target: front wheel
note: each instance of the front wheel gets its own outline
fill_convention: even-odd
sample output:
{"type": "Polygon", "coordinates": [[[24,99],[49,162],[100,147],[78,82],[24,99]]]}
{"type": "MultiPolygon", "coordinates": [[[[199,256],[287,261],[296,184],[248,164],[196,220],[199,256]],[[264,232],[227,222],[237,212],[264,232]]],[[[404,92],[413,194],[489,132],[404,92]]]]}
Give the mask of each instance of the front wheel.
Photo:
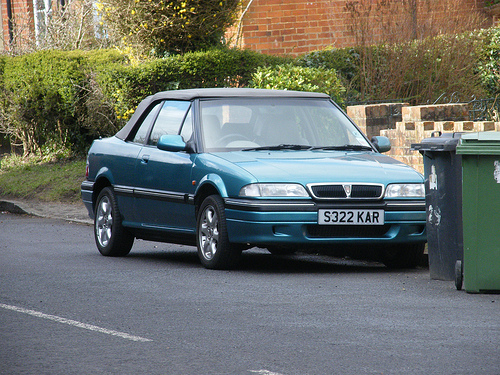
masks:
{"type": "Polygon", "coordinates": [[[130,251],[133,244],[134,238],[122,225],[122,221],[116,198],[112,187],[105,187],[100,193],[97,200],[95,211],[94,228],[94,232],[96,244],[100,253],[105,256],[115,256],[113,257],[126,256],[130,251]]]}
{"type": "Polygon", "coordinates": [[[223,201],[221,197],[217,195],[211,195],[204,199],[200,207],[197,218],[197,230],[196,234],[198,255],[203,266],[210,269],[227,269],[235,267],[238,263],[241,257],[241,248],[233,245],[229,242],[223,201]]]}
{"type": "Polygon", "coordinates": [[[416,268],[420,263],[422,259],[424,252],[425,247],[425,243],[414,243],[410,244],[392,245],[388,247],[381,250],[381,261],[389,268],[398,268],[402,269],[407,268],[416,268]]]}

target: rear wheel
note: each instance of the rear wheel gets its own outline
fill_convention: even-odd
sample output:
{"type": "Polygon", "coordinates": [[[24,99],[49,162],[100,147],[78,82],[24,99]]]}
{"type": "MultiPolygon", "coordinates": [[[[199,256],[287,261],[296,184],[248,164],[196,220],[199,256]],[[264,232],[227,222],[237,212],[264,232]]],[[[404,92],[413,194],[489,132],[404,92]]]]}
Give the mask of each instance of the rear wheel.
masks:
{"type": "Polygon", "coordinates": [[[113,256],[117,257],[127,255],[130,251],[133,244],[134,238],[122,225],[122,220],[114,192],[111,187],[106,187],[99,194],[95,210],[94,231],[96,244],[100,253],[105,256],[113,256]]]}
{"type": "Polygon", "coordinates": [[[206,268],[213,269],[227,269],[235,267],[238,264],[241,257],[241,247],[233,245],[229,242],[223,201],[221,197],[217,195],[210,195],[202,203],[199,210],[197,220],[197,234],[196,232],[198,254],[201,262],[206,268]]]}
{"type": "Polygon", "coordinates": [[[381,250],[381,261],[389,268],[413,268],[417,267],[420,263],[422,259],[424,252],[425,247],[425,243],[413,243],[415,244],[410,244],[392,245],[381,250]]]}

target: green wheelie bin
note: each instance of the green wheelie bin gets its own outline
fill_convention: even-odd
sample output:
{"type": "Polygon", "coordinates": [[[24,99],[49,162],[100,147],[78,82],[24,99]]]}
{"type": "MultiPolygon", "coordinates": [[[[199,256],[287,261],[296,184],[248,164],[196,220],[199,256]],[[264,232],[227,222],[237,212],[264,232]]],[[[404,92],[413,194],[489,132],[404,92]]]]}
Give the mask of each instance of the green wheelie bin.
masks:
{"type": "Polygon", "coordinates": [[[461,289],[463,284],[465,290],[470,293],[500,293],[500,132],[481,132],[462,135],[455,152],[462,156],[462,205],[463,227],[463,245],[464,251],[463,262],[458,260],[456,266],[456,276],[455,281],[457,289],[461,289]]]}

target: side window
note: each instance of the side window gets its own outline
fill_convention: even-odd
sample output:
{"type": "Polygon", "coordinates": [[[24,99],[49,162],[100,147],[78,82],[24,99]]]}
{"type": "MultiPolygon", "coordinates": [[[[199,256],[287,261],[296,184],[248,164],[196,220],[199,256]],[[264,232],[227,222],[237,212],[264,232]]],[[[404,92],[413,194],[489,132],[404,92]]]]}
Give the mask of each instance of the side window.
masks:
{"type": "Polygon", "coordinates": [[[157,113],[159,108],[162,104],[161,102],[155,105],[150,111],[139,127],[132,141],[136,143],[144,144],[147,136],[148,131],[157,113]]]}
{"type": "Polygon", "coordinates": [[[184,101],[165,101],[159,113],[152,130],[148,144],[152,145],[156,145],[160,137],[167,134],[179,134],[182,123],[190,106],[190,102],[184,101]]]}
{"type": "Polygon", "coordinates": [[[181,130],[181,134],[180,134],[183,138],[186,143],[191,137],[193,132],[192,115],[192,107],[191,107],[185,119],[181,130]]]}

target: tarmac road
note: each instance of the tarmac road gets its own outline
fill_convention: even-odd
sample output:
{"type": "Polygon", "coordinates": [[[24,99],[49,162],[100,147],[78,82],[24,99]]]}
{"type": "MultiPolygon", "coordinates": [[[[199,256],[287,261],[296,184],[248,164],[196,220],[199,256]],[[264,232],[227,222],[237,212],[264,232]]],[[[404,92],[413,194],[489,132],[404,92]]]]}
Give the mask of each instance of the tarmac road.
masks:
{"type": "MultiPolygon", "coordinates": [[[[365,374],[500,374],[500,295],[470,294],[456,290],[452,282],[430,280],[427,268],[405,271],[390,271],[380,264],[319,256],[276,257],[257,249],[244,254],[244,265],[237,271],[210,271],[200,266],[194,248],[137,240],[129,256],[124,258],[101,257],[96,250],[90,226],[75,222],[77,218],[64,220],[0,213],[0,374],[257,374],[278,375],[365,374]]],[[[60,208],[63,215],[68,215],[68,209],[60,208]]]]}

